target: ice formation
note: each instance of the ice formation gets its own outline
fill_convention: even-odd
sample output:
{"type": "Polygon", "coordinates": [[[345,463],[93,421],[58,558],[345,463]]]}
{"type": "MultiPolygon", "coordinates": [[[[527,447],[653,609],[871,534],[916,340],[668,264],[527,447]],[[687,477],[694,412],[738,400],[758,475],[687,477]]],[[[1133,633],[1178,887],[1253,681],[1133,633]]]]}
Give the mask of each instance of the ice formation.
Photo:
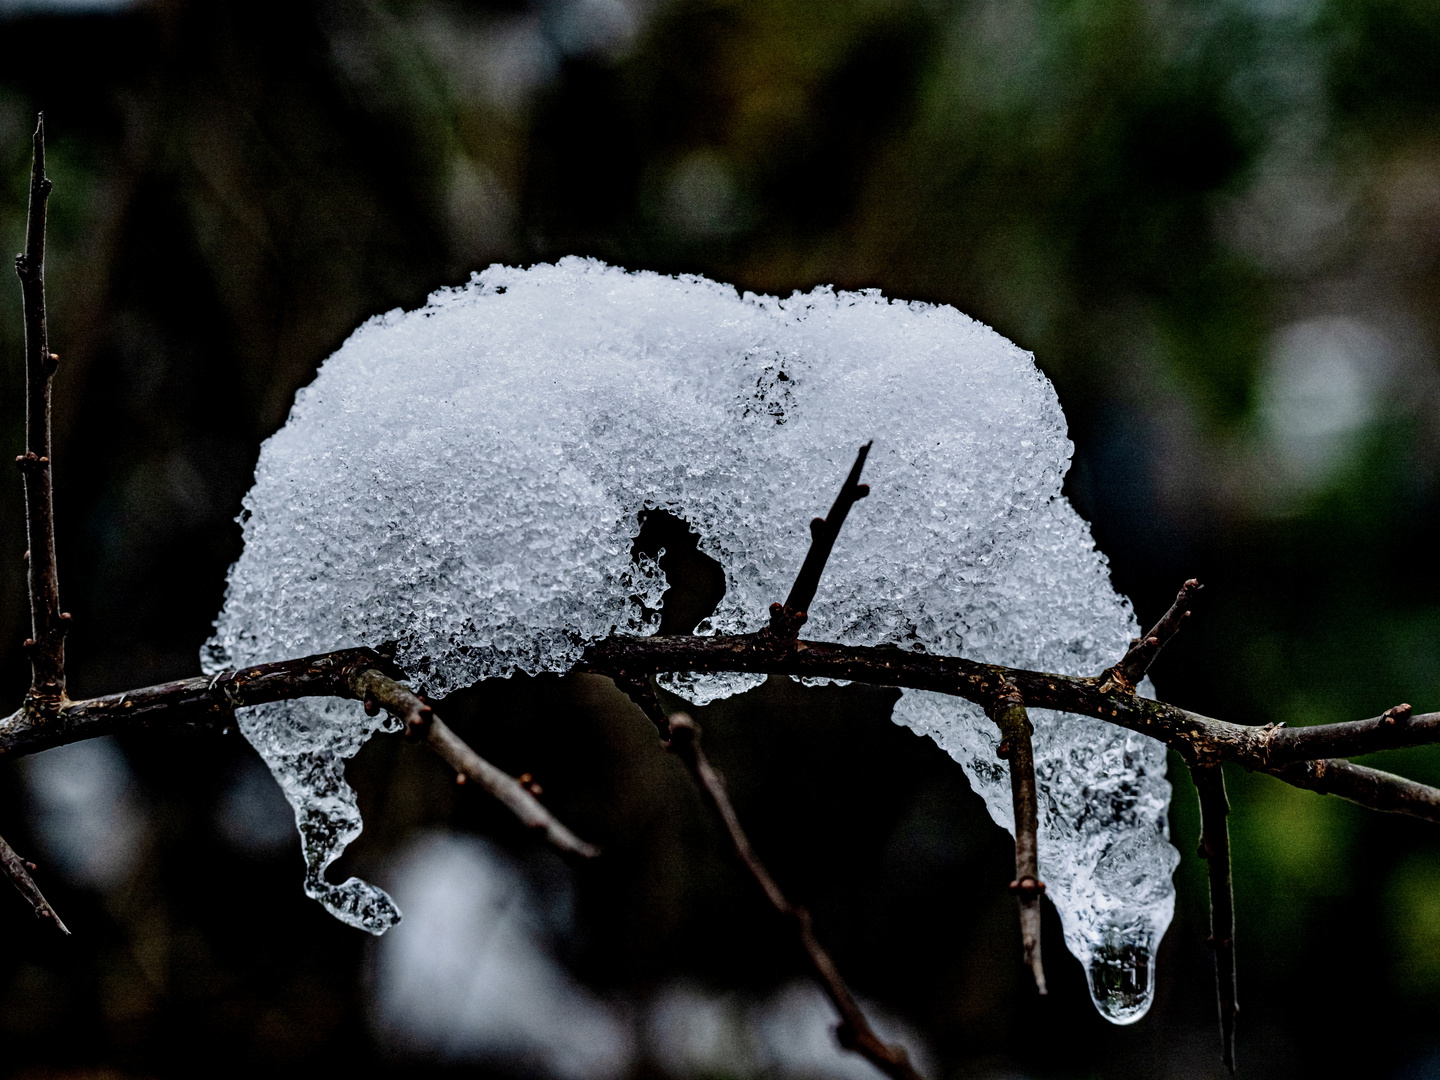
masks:
{"type": "MultiPolygon", "coordinates": [[[[242,516],[245,542],[204,660],[208,670],[398,640],[398,662],[434,695],[516,671],[567,671],[587,643],[613,633],[651,632],[665,583],[653,561],[631,559],[639,512],[659,506],[688,521],[727,575],[724,599],[699,632],[749,632],[763,624],[769,603],[784,596],[808,544],[808,520],[828,506],[861,441],[876,441],[865,472],[874,493],[852,513],[823,577],[806,636],[858,644],[884,643],[1067,673],[1095,673],[1120,655],[1137,628],[1128,602],[1115,594],[1086,526],[1059,492],[1072,449],[1054,391],[1027,353],[954,309],[822,289],[784,299],[746,294],[702,278],[633,273],[576,258],[524,270],[495,266],[411,313],[393,312],[362,325],[298,395],[287,425],[264,445],[242,516]]],[[[1173,913],[1164,749],[1155,742],[1094,721],[1034,713],[1041,800],[1040,866],[1072,952],[1086,965],[1099,1009],[1118,1023],[1139,1019],[1152,997],[1154,950],[1173,913]]],[[[361,827],[342,765],[382,723],[351,702],[308,700],[242,711],[240,727],[270,765],[296,812],[307,862],[306,890],[343,920],[379,934],[400,917],[389,896],[356,879],[330,884],[324,871],[361,827]]],[[[999,735],[977,707],[930,693],[905,693],[894,719],[933,738],[963,766],[997,823],[1012,828],[1008,779],[995,753],[999,735]]],[[[675,672],[668,684],[698,703],[754,686],[752,676],[696,678],[675,672]]]]}

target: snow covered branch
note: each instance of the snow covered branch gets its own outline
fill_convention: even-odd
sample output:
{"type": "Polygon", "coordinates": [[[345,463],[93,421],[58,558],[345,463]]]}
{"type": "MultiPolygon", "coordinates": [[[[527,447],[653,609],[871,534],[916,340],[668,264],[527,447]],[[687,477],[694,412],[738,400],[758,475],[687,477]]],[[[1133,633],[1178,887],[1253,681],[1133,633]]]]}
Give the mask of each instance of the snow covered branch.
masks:
{"type": "MultiPolygon", "coordinates": [[[[378,345],[397,321],[370,323],[348,343],[364,378],[336,364],[330,392],[310,395],[263,454],[241,559],[205,662],[211,674],[74,702],[67,698],[50,471],[50,398],[58,357],[47,350],[44,286],[45,173],[42,120],[35,133],[26,251],[16,259],[24,298],[27,399],[25,482],[32,626],[30,688],[16,712],[0,720],[0,755],[18,756],[97,736],[183,724],[228,727],[238,710],[322,698],[362,702],[372,719],[383,710],[560,851],[587,859],[599,854],[542,806],[538,789],[490,764],[441,721],[427,696],[518,669],[608,675],[645,712],[721,821],[736,856],[778,913],[793,921],[811,969],[840,1016],[839,1039],[896,1080],[918,1080],[904,1052],[876,1037],[800,907],[790,903],[752,849],[691,717],[665,708],[656,686],[736,693],[748,675],[841,680],[927,692],[980,705],[1001,731],[1016,838],[1016,892],[1026,962],[1045,993],[1039,936],[1042,893],[1061,910],[1071,951],[1088,965],[1092,994],[1104,1015],[1124,1024],[1143,1016],[1153,990],[1153,952],[1173,908],[1173,851],[1164,840],[1164,755],[1155,744],[1122,736],[1127,783],[1153,782],[1150,817],[1125,809],[1063,821],[1039,790],[1077,782],[1066,762],[1115,749],[1103,727],[1031,716],[1037,708],[1102,721],[1172,747],[1192,771],[1202,807],[1202,855],[1208,860],[1224,1059],[1233,1071],[1235,1018],[1234,913],[1222,765],[1232,764],[1372,808],[1440,822],[1440,790],[1342,759],[1375,751],[1440,742],[1440,716],[1398,705],[1376,718],[1302,728],[1235,725],[1137,694],[1150,665],[1186,619],[1200,584],[1188,580],[1162,619],[1098,675],[1060,674],[962,657],[961,624],[996,655],[1099,669],[1105,658],[1077,647],[1121,650],[1136,624],[1059,485],[1069,445],[1053,393],[1024,353],[950,309],[891,308],[877,295],[813,295],[796,308],[770,298],[738,297],[706,281],[631,277],[592,263],[495,273],[434,306],[459,328],[417,372],[411,339],[391,356],[378,345]],[[623,563],[637,499],[645,509],[685,508],[742,570],[729,577],[720,634],[639,636],[658,603],[655,568],[623,563]],[[832,450],[829,431],[886,422],[912,427],[906,449],[884,451],[910,471],[886,491],[886,519],[858,553],[834,549],[851,508],[871,492],[859,479],[873,444],[862,446],[827,516],[811,521],[809,548],[789,594],[758,632],[739,632],[772,595],[766,583],[792,556],[792,498],[811,489],[832,450]],[[736,431],[735,467],[681,467],[660,441],[607,445],[684,402],[663,396],[684,380],[663,365],[693,352],[682,333],[615,345],[614,326],[637,327],[672,301],[685,304],[713,354],[694,361],[708,391],[750,379],[742,401],[694,410],[672,427],[720,447],[736,431]],[[580,400],[555,402],[527,343],[496,383],[464,381],[500,367],[463,350],[484,339],[528,343],[546,317],[556,281],[573,307],[589,302],[607,314],[584,323],[607,348],[580,400]],[[437,475],[412,476],[406,437],[429,446],[437,433],[380,421],[399,394],[373,371],[437,380],[425,422],[468,434],[437,475]],[[1103,857],[1126,851],[1159,890],[1137,897],[1133,875],[1095,905],[1103,857]],[[850,367],[826,382],[802,355],[776,346],[816,311],[803,345],[850,367]],[[863,645],[800,639],[828,567],[823,609],[836,634],[886,643],[863,645]],[[319,443],[359,427],[324,424],[325,407],[365,416],[385,435],[379,442],[319,443]],[[789,363],[831,413],[793,423],[789,363]],[[362,606],[409,653],[331,645],[378,640],[376,624],[343,621],[362,606]],[[1081,870],[1045,853],[1049,892],[1039,879],[1043,844],[1080,848],[1099,853],[1081,870]],[[854,347],[905,336],[910,353],[854,359],[854,347]],[[934,435],[979,417],[970,436],[934,453],[934,435]],[[957,380],[935,356],[972,358],[974,380],[957,380]],[[1129,903],[1124,941],[1098,915],[1129,903]],[[374,565],[387,558],[386,587],[405,591],[386,608],[374,565]],[[993,613],[1023,599],[1027,619],[1007,624],[993,613]],[[458,461],[495,486],[480,498],[458,461]],[[478,333],[496,319],[503,302],[510,334],[478,333]],[[362,487],[379,474],[395,476],[393,491],[362,487]],[[305,651],[316,654],[257,665],[247,660],[305,651]],[[611,380],[621,391],[595,410],[611,380]],[[555,429],[569,440],[539,445],[555,429]]],[[[338,837],[360,817],[340,764],[380,725],[352,709],[319,713],[325,787],[286,787],[299,815],[326,824],[312,835],[338,837]]],[[[342,918],[379,934],[400,917],[389,897],[358,880],[338,900],[323,876],[344,840],[307,846],[307,889],[342,918]]],[[[923,694],[904,723],[960,736],[948,746],[1002,821],[1005,797],[993,789],[993,730],[931,724],[923,694]]],[[[0,867],[40,915],[65,930],[20,858],[0,839],[0,867]]],[[[257,740],[276,774],[315,763],[315,750],[257,740]]],[[[546,345],[558,355],[602,355],[596,343],[560,337],[546,345]]]]}

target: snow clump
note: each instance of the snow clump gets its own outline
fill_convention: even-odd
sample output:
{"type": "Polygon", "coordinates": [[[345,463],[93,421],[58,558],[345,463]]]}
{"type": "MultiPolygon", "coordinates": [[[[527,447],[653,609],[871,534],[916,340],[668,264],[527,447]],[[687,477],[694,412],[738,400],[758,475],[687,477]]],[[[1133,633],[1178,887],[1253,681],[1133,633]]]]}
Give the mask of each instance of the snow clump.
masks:
{"type": "MultiPolygon", "coordinates": [[[[1070,674],[1094,674],[1121,656],[1138,628],[1128,601],[1115,594],[1087,526],[1059,492],[1073,450],[1055,392],[1027,352],[954,309],[824,288],[784,299],[746,294],[702,278],[626,272],[588,259],[523,269],[494,266],[414,312],[377,316],[355,332],[298,395],[286,426],[265,443],[242,515],[244,545],[203,660],[208,671],[398,640],[397,663],[435,697],[492,677],[569,670],[589,643],[615,633],[652,633],[665,582],[654,561],[631,558],[639,513],[660,507],[686,520],[725,571],[726,594],[699,633],[745,633],[763,626],[770,602],[784,597],[808,545],[808,520],[828,507],[863,441],[875,439],[865,476],[874,494],[854,509],[822,577],[805,636],[854,644],[886,644],[1070,674]]],[[[1153,995],[1153,953],[1174,911],[1163,746],[1095,720],[1032,711],[1041,802],[1040,870],[1102,1012],[1119,1023],[1139,1019],[1153,995]]],[[[296,813],[307,863],[306,890],[343,921],[379,934],[400,918],[388,895],[354,877],[337,885],[324,872],[362,827],[342,766],[386,720],[349,701],[310,699],[240,710],[240,728],[269,764],[296,813]]],[[[996,755],[999,733],[975,705],[933,693],[905,691],[894,720],[931,737],[958,761],[998,824],[1013,830],[1008,775],[996,755]]],[[[759,677],[671,675],[667,685],[698,704],[756,686],[759,677]]]]}

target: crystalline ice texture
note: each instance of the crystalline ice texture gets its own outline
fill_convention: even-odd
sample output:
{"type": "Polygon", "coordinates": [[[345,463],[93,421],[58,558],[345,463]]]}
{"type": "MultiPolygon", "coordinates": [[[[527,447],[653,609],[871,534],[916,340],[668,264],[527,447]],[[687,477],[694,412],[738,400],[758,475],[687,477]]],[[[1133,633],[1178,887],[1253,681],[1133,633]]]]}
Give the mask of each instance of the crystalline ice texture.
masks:
{"type": "MultiPolygon", "coordinates": [[[[751,632],[787,591],[808,544],[808,520],[827,508],[861,441],[876,440],[865,474],[874,494],[855,508],[826,569],[805,634],[854,644],[890,644],[1067,673],[1095,673],[1120,655],[1137,628],[1083,522],[1059,493],[1072,449],[1054,391],[1027,353],[955,310],[825,289],[784,299],[755,296],[700,278],[627,273],[590,260],[572,259],[524,270],[495,266],[412,313],[393,312],[362,325],[299,394],[287,425],[264,445],[244,514],[244,542],[206,658],[208,670],[397,640],[397,662],[433,695],[517,671],[566,671],[591,640],[651,630],[664,583],[654,562],[630,558],[640,511],[662,507],[687,521],[726,573],[726,592],[708,632],[751,632]]],[[[1153,951],[1172,914],[1174,852],[1166,840],[1164,754],[1159,744],[1091,720],[1035,714],[1041,806],[1041,868],[1073,952],[1090,967],[1098,1005],[1115,1020],[1136,1019],[1149,1001],[1153,951]]],[[[296,809],[309,868],[306,889],[344,920],[380,933],[399,916],[388,896],[355,879],[332,886],[323,873],[361,826],[341,765],[380,724],[352,702],[302,701],[243,711],[240,722],[296,809]]],[[[1011,827],[1008,780],[995,753],[999,735],[976,707],[934,694],[905,693],[894,719],[932,737],[963,765],[996,821],[1011,827]]],[[[668,684],[698,703],[748,688],[755,678],[675,675],[668,684]]]]}

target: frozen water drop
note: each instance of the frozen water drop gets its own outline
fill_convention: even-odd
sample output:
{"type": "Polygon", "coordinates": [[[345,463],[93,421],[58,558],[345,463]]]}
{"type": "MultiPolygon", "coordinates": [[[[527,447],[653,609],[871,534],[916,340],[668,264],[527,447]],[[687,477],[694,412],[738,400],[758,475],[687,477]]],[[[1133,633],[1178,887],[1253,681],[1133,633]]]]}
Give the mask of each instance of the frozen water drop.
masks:
{"type": "Polygon", "coordinates": [[[1098,946],[1094,948],[1087,966],[1087,979],[1093,1002],[1103,1017],[1118,1025],[1134,1024],[1144,1016],[1153,1002],[1155,989],[1154,934],[1146,929],[1137,933],[1109,928],[1098,946]]]}

